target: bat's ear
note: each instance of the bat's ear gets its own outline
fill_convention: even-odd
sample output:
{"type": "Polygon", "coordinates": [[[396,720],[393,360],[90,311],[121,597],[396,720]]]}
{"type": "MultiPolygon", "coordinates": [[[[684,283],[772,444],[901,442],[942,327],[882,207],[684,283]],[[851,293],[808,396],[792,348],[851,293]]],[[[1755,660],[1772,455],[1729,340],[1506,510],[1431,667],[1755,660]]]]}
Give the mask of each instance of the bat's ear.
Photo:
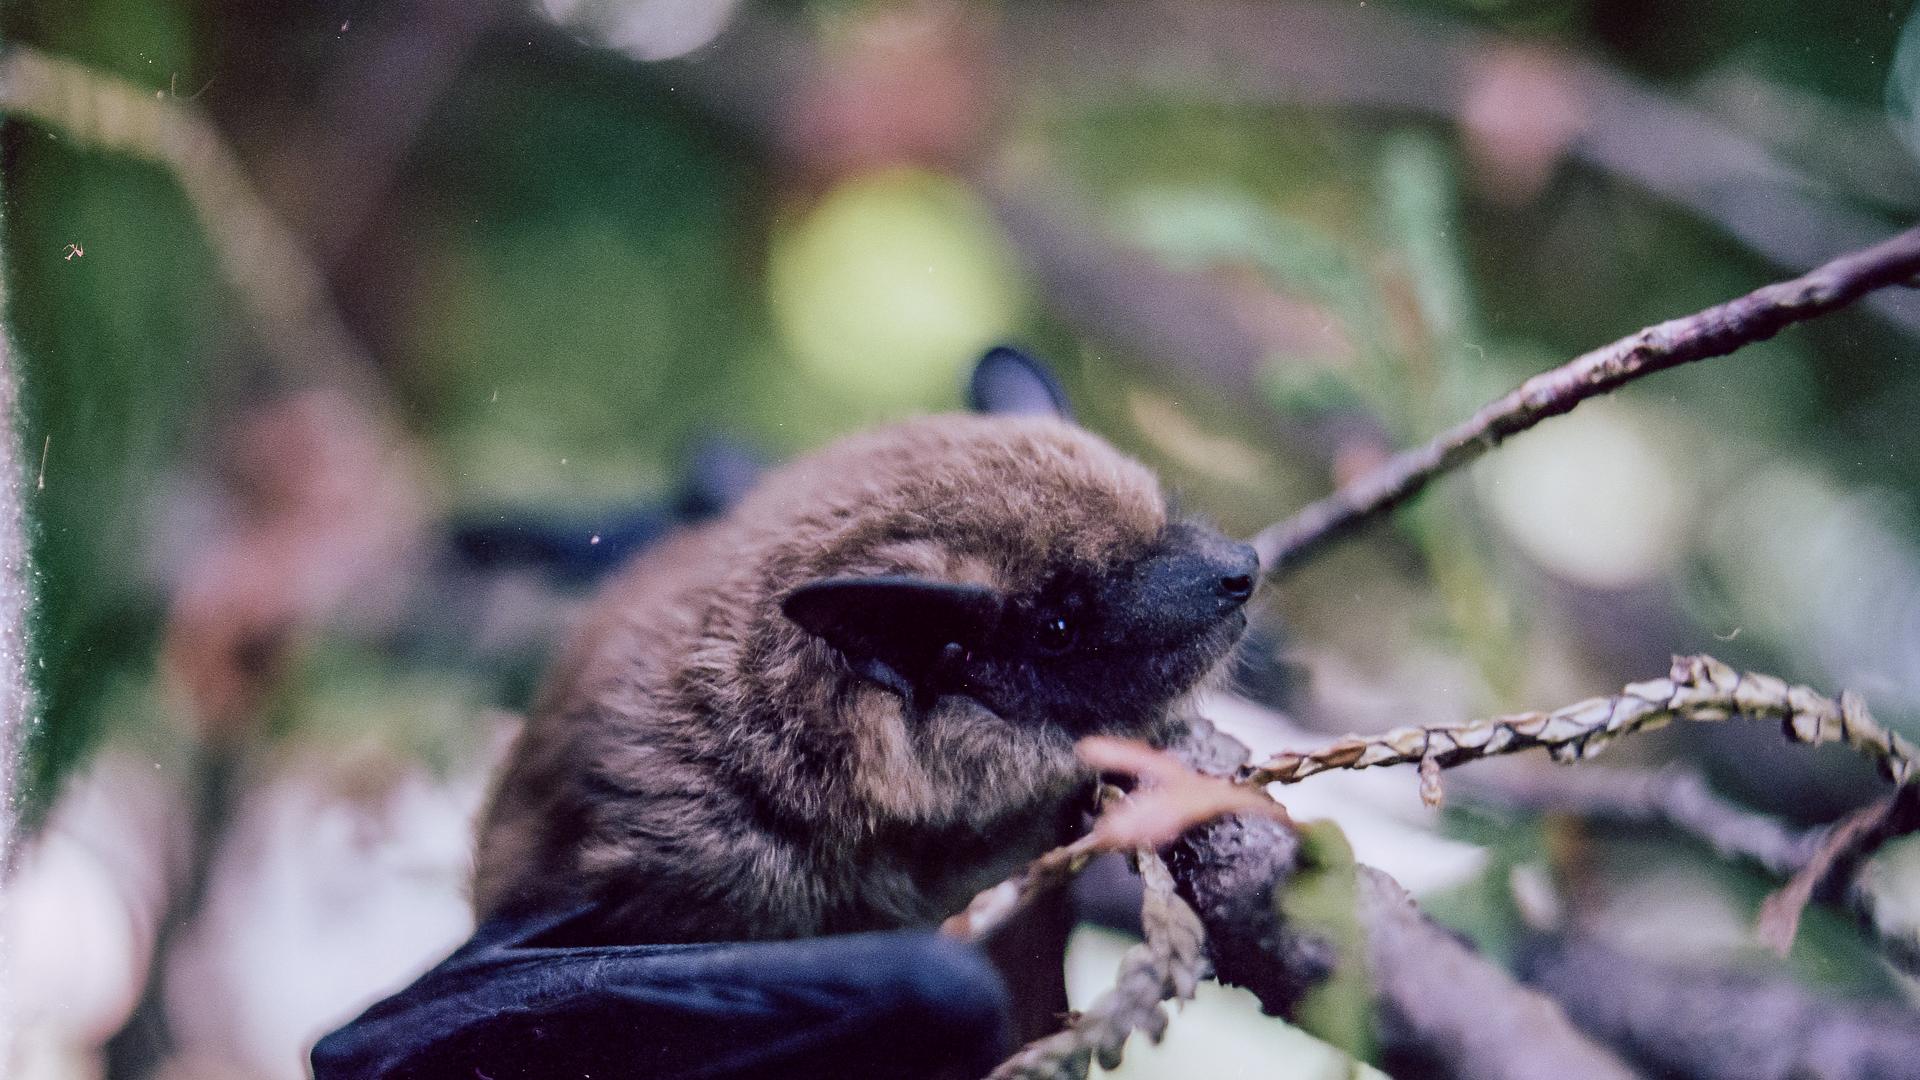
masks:
{"type": "Polygon", "coordinates": [[[1065,420],[1073,420],[1071,409],[1062,388],[1044,363],[1015,348],[1002,345],[989,350],[976,365],[969,382],[967,397],[969,407],[977,413],[1003,415],[1050,415],[1065,420]]]}
{"type": "Polygon", "coordinates": [[[928,691],[940,673],[982,642],[998,625],[1005,601],[999,592],[983,586],[948,583],[902,575],[828,578],[804,585],[787,594],[781,605],[787,617],[836,648],[860,675],[913,699],[928,691]]]}

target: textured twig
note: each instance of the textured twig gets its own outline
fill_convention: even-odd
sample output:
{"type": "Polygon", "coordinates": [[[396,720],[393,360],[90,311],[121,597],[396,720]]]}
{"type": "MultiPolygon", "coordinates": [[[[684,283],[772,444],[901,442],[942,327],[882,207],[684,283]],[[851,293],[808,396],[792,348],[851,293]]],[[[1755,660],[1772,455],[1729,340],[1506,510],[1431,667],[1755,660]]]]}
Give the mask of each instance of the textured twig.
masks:
{"type": "MultiPolygon", "coordinates": [[[[1836,838],[1826,832],[1797,840],[1753,820],[1683,780],[1623,787],[1614,805],[1623,812],[1667,819],[1698,832],[1718,847],[1748,855],[1775,873],[1795,878],[1795,891],[1769,907],[1768,934],[1774,942],[1791,937],[1785,916],[1793,904],[1839,876],[1831,873],[1831,862],[1855,867],[1866,852],[1901,831],[1912,831],[1913,796],[1904,789],[1920,776],[1920,755],[1909,741],[1875,722],[1858,696],[1844,692],[1838,702],[1770,675],[1739,672],[1709,656],[1677,657],[1667,678],[1632,684],[1611,697],[1591,699],[1547,713],[1529,713],[1464,724],[1401,728],[1375,736],[1351,736],[1315,751],[1283,753],[1239,772],[1244,781],[1257,784],[1291,783],[1324,771],[1412,763],[1423,766],[1423,788],[1431,786],[1430,769],[1541,747],[1563,764],[1584,760],[1621,736],[1661,727],[1676,720],[1718,722],[1738,718],[1776,720],[1788,738],[1811,746],[1838,740],[1873,759],[1889,779],[1903,788],[1893,809],[1836,838]]],[[[1855,877],[1844,893],[1847,907],[1901,968],[1920,971],[1920,934],[1883,925],[1871,876],[1855,877]]],[[[1604,804],[1595,782],[1574,780],[1566,796],[1577,804],[1604,804]]]]}
{"type": "Polygon", "coordinates": [[[1434,479],[1474,461],[1509,437],[1635,379],[1684,364],[1730,353],[1741,347],[1770,338],[1786,326],[1834,311],[1877,289],[1910,282],[1920,271],[1920,229],[1911,229],[1877,245],[1835,259],[1799,278],[1774,284],[1696,314],[1652,326],[1535,377],[1425,445],[1397,455],[1338,490],[1262,531],[1253,541],[1267,574],[1281,574],[1299,565],[1326,546],[1358,530],[1416,496],[1434,479]]]}
{"type": "Polygon", "coordinates": [[[946,919],[941,926],[942,933],[968,941],[977,941],[991,934],[1038,897],[1066,884],[1085,867],[1090,860],[1105,850],[1098,839],[1090,833],[1067,845],[1055,848],[1039,856],[1014,876],[978,893],[962,911],[946,919]]]}
{"type": "Polygon", "coordinates": [[[1844,692],[1838,702],[1770,675],[1739,672],[1708,656],[1676,657],[1668,677],[1632,684],[1613,696],[1591,699],[1549,712],[1526,713],[1461,724],[1400,728],[1376,736],[1349,736],[1318,750],[1282,753],[1240,772],[1249,784],[1291,783],[1324,771],[1432,761],[1443,767],[1493,756],[1544,747],[1555,760],[1567,764],[1587,758],[1621,736],[1661,727],[1675,720],[1717,722],[1737,718],[1778,720],[1788,738],[1811,746],[1838,740],[1874,759],[1893,782],[1903,784],[1914,778],[1920,763],[1912,743],[1875,722],[1858,696],[1844,692]]]}
{"type": "Polygon", "coordinates": [[[1205,935],[1199,918],[1176,890],[1171,872],[1155,852],[1142,848],[1136,858],[1146,887],[1141,910],[1145,940],[1126,952],[1116,986],[1063,1030],[1027,1045],[996,1069],[989,1080],[1062,1080],[1086,1076],[1088,1059],[1097,1059],[1105,1070],[1119,1066],[1125,1041],[1137,1029],[1158,1042],[1168,1022],[1161,1003],[1170,999],[1190,1000],[1205,969],[1205,935]]]}

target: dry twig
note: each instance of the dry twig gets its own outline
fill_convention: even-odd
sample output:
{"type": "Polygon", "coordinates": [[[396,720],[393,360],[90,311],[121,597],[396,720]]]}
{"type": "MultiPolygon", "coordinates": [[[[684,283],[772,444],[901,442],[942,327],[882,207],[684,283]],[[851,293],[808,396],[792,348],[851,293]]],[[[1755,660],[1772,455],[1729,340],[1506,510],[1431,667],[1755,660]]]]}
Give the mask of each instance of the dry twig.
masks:
{"type": "Polygon", "coordinates": [[[1535,377],[1423,446],[1399,454],[1354,481],[1262,531],[1253,541],[1268,575],[1290,571],[1328,545],[1351,534],[1416,496],[1432,481],[1475,460],[1507,438],[1636,379],[1683,364],[1731,353],[1743,346],[1768,339],[1788,325],[1834,311],[1877,289],[1910,282],[1920,271],[1920,229],[1916,227],[1874,246],[1835,259],[1798,278],[1773,284],[1699,313],[1652,326],[1535,377]]]}
{"type": "Polygon", "coordinates": [[[1739,672],[1709,656],[1676,657],[1668,677],[1630,685],[1614,696],[1590,699],[1549,712],[1526,713],[1461,724],[1401,728],[1373,736],[1349,736],[1318,750],[1282,753],[1240,772],[1241,781],[1253,784],[1292,783],[1324,771],[1432,761],[1442,767],[1542,747],[1557,761],[1568,764],[1588,758],[1621,736],[1662,727],[1673,721],[1717,722],[1737,718],[1779,720],[1787,737],[1810,746],[1839,740],[1873,759],[1893,782],[1905,785],[1920,769],[1920,758],[1911,742],[1875,722],[1858,696],[1844,692],[1838,702],[1770,675],[1739,672]]]}
{"type": "Polygon", "coordinates": [[[968,941],[979,941],[1002,926],[1034,899],[1066,884],[1095,856],[1104,850],[1092,833],[1066,845],[1055,848],[1041,855],[1012,877],[978,893],[963,910],[942,922],[941,933],[968,941]]]}
{"type": "MultiPolygon", "coordinates": [[[[1918,828],[1912,782],[1920,778],[1920,755],[1908,740],[1875,722],[1858,696],[1844,692],[1838,702],[1770,675],[1739,672],[1709,656],[1677,657],[1667,678],[1629,685],[1616,695],[1583,701],[1548,713],[1529,713],[1464,724],[1400,728],[1375,736],[1351,736],[1315,751],[1282,753],[1239,772],[1244,783],[1292,783],[1324,771],[1419,763],[1423,796],[1437,788],[1436,769],[1540,747],[1562,764],[1583,761],[1621,736],[1662,727],[1674,721],[1717,722],[1738,718],[1779,720],[1788,739],[1810,745],[1839,741],[1870,757],[1902,791],[1853,818],[1806,836],[1792,837],[1773,822],[1718,801],[1698,781],[1681,776],[1656,777],[1635,783],[1570,781],[1565,787],[1499,793],[1535,805],[1552,805],[1636,820],[1664,820],[1700,835],[1726,854],[1740,854],[1791,880],[1763,909],[1759,931],[1778,950],[1790,945],[1801,909],[1817,893],[1841,878],[1838,869],[1853,869],[1889,838],[1918,828]]],[[[1913,931],[1883,927],[1872,883],[1854,878],[1842,893],[1855,918],[1879,939],[1894,963],[1920,971],[1920,944],[1913,931]]]]}
{"type": "Polygon", "coordinates": [[[1125,1042],[1135,1030],[1144,1031],[1155,1043],[1163,1036],[1168,1019],[1160,1003],[1168,999],[1190,1000],[1205,969],[1204,931],[1196,913],[1178,893],[1168,867],[1151,848],[1141,848],[1136,857],[1146,887],[1141,908],[1145,941],[1129,949],[1122,962],[1116,986],[1062,1031],[1028,1044],[994,1071],[989,1080],[1062,1080],[1086,1076],[1089,1058],[1097,1059],[1104,1069],[1118,1067],[1125,1042]]]}

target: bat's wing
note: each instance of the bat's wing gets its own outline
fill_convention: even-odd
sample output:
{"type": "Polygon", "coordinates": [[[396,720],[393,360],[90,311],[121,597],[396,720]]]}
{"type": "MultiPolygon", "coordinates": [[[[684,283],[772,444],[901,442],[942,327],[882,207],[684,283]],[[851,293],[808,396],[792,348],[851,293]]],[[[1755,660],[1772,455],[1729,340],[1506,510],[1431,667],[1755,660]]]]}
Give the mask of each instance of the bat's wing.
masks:
{"type": "Polygon", "coordinates": [[[623,946],[565,944],[565,928],[591,909],[553,915],[490,920],[456,953],[406,989],[320,1041],[311,1054],[315,1080],[440,1080],[526,1080],[588,1077],[693,1080],[982,1076],[1010,1049],[1005,987],[985,959],[970,947],[925,931],[878,933],[774,942],[623,946]]]}
{"type": "Polygon", "coordinates": [[[535,570],[558,586],[587,586],[602,579],[675,528],[724,514],[753,487],[763,466],[758,456],[743,443],[715,436],[692,447],[678,493],[669,500],[651,504],[621,507],[593,517],[559,518],[549,510],[495,512],[454,521],[448,527],[447,544],[458,565],[480,572],[535,570]]]}

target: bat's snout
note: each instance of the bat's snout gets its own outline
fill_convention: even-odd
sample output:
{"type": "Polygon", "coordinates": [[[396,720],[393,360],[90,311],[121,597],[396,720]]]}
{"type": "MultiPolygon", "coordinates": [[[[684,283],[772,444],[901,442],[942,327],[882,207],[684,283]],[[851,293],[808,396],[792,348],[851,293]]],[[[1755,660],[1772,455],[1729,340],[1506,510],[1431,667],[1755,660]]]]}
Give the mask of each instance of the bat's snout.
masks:
{"type": "Polygon", "coordinates": [[[1213,559],[1215,594],[1227,608],[1237,607],[1247,602],[1254,593],[1259,577],[1259,564],[1258,555],[1251,546],[1241,543],[1228,543],[1213,559]]]}
{"type": "Polygon", "coordinates": [[[1180,641],[1208,633],[1223,621],[1235,618],[1257,589],[1260,574],[1257,553],[1248,545],[1232,541],[1204,526],[1184,524],[1171,531],[1162,551],[1141,563],[1131,579],[1132,594],[1119,606],[1136,613],[1141,632],[1157,640],[1180,641]]]}

